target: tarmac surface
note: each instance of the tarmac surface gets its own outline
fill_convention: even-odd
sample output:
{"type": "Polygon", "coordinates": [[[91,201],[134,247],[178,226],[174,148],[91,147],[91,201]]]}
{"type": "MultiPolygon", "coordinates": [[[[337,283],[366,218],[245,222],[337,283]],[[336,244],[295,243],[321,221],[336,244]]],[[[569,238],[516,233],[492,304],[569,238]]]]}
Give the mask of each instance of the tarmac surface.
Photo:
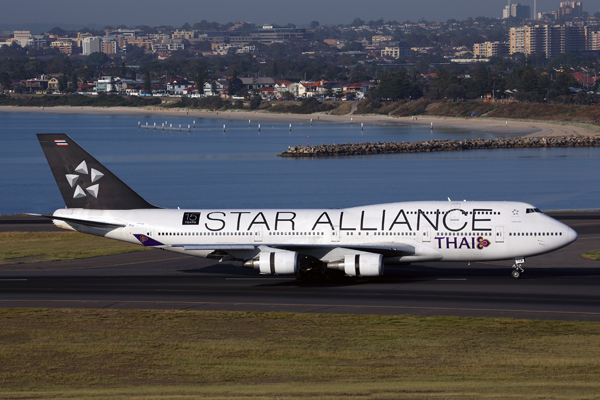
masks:
{"type": "MultiPolygon", "coordinates": [[[[575,229],[580,236],[576,242],[565,248],[549,254],[531,258],[524,264],[525,272],[519,281],[510,277],[512,261],[483,263],[425,263],[399,267],[387,267],[384,276],[377,278],[343,278],[330,282],[312,283],[302,282],[286,276],[260,276],[257,271],[241,268],[241,263],[222,263],[158,250],[69,261],[26,264],[0,265],[0,307],[52,307],[221,310],[397,315],[489,317],[600,321],[600,262],[583,258],[580,254],[600,248],[600,212],[567,212],[549,214],[575,229]]],[[[26,217],[0,217],[0,231],[58,231],[48,220],[26,217]]]]}

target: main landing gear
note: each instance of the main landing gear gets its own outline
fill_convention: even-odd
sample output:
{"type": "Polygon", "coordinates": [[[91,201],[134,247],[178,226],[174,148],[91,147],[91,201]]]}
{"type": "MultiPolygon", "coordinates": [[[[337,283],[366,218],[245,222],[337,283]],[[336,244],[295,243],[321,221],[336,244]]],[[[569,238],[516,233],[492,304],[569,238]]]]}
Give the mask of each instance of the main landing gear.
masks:
{"type": "Polygon", "coordinates": [[[513,271],[511,272],[511,276],[516,279],[519,279],[524,271],[524,270],[521,265],[526,261],[522,258],[518,258],[520,259],[515,259],[515,262],[513,266],[513,271]]]}

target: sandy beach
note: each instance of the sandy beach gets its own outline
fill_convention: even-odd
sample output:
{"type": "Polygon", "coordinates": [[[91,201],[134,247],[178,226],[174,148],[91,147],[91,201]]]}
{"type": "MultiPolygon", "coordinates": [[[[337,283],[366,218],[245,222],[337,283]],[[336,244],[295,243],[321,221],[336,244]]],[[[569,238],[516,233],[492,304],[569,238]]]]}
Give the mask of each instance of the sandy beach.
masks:
{"type": "Polygon", "coordinates": [[[28,107],[0,106],[0,112],[20,113],[45,112],[56,114],[64,114],[77,113],[83,114],[148,115],[180,116],[184,115],[195,118],[212,118],[227,119],[239,121],[250,120],[257,122],[292,123],[307,123],[312,120],[313,124],[324,123],[378,125],[395,125],[399,126],[420,125],[447,128],[454,128],[472,130],[482,130],[499,135],[513,135],[533,137],[572,136],[595,136],[600,135],[600,127],[584,124],[576,124],[561,122],[547,122],[527,120],[512,120],[480,118],[459,118],[426,116],[410,117],[394,117],[379,115],[332,115],[320,113],[305,115],[272,113],[265,111],[245,111],[233,110],[221,111],[178,109],[166,109],[158,107],[145,107],[141,108],[123,107],[69,107],[65,106],[51,107],[28,107]]]}

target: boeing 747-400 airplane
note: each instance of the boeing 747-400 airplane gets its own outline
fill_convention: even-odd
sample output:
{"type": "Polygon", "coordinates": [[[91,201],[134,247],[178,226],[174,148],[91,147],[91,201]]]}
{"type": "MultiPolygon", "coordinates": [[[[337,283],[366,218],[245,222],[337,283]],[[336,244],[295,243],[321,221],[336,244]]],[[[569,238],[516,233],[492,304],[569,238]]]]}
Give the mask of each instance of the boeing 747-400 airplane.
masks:
{"type": "Polygon", "coordinates": [[[349,276],[381,276],[385,265],[440,261],[477,261],[514,260],[512,276],[519,279],[525,258],[550,252],[566,246],[576,240],[577,234],[574,230],[546,215],[532,205],[518,202],[442,201],[422,201],[382,204],[342,209],[172,209],[164,209],[150,204],[130,188],[65,134],[39,134],[38,138],[67,207],[45,216],[62,228],[165,250],[223,261],[243,261],[243,266],[258,270],[263,274],[294,274],[298,277],[317,275],[333,270],[341,271],[349,276]]]}

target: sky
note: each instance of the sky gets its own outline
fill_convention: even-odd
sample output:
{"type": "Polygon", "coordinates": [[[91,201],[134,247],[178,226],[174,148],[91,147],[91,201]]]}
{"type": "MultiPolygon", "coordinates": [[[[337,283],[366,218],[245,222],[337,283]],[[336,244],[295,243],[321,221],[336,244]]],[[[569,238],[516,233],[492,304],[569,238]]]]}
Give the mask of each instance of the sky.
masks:
{"type": "MultiPolygon", "coordinates": [[[[401,21],[417,21],[423,18],[429,21],[445,21],[452,18],[459,20],[477,16],[500,17],[507,1],[503,0],[297,0],[142,0],[28,0],[11,1],[2,0],[0,4],[0,25],[4,26],[13,24],[39,23],[57,25],[66,24],[103,26],[108,25],[115,26],[123,24],[130,27],[144,24],[149,26],[168,25],[180,27],[187,22],[191,24],[203,20],[225,23],[229,22],[246,21],[258,24],[287,24],[306,25],[313,21],[318,21],[322,25],[347,24],[357,17],[367,21],[380,19],[401,21]]],[[[560,0],[537,0],[537,12],[556,10],[560,0]]],[[[583,10],[593,14],[600,9],[600,0],[583,0],[583,10]]],[[[512,0],[521,4],[533,6],[533,0],[512,0]]]]}

